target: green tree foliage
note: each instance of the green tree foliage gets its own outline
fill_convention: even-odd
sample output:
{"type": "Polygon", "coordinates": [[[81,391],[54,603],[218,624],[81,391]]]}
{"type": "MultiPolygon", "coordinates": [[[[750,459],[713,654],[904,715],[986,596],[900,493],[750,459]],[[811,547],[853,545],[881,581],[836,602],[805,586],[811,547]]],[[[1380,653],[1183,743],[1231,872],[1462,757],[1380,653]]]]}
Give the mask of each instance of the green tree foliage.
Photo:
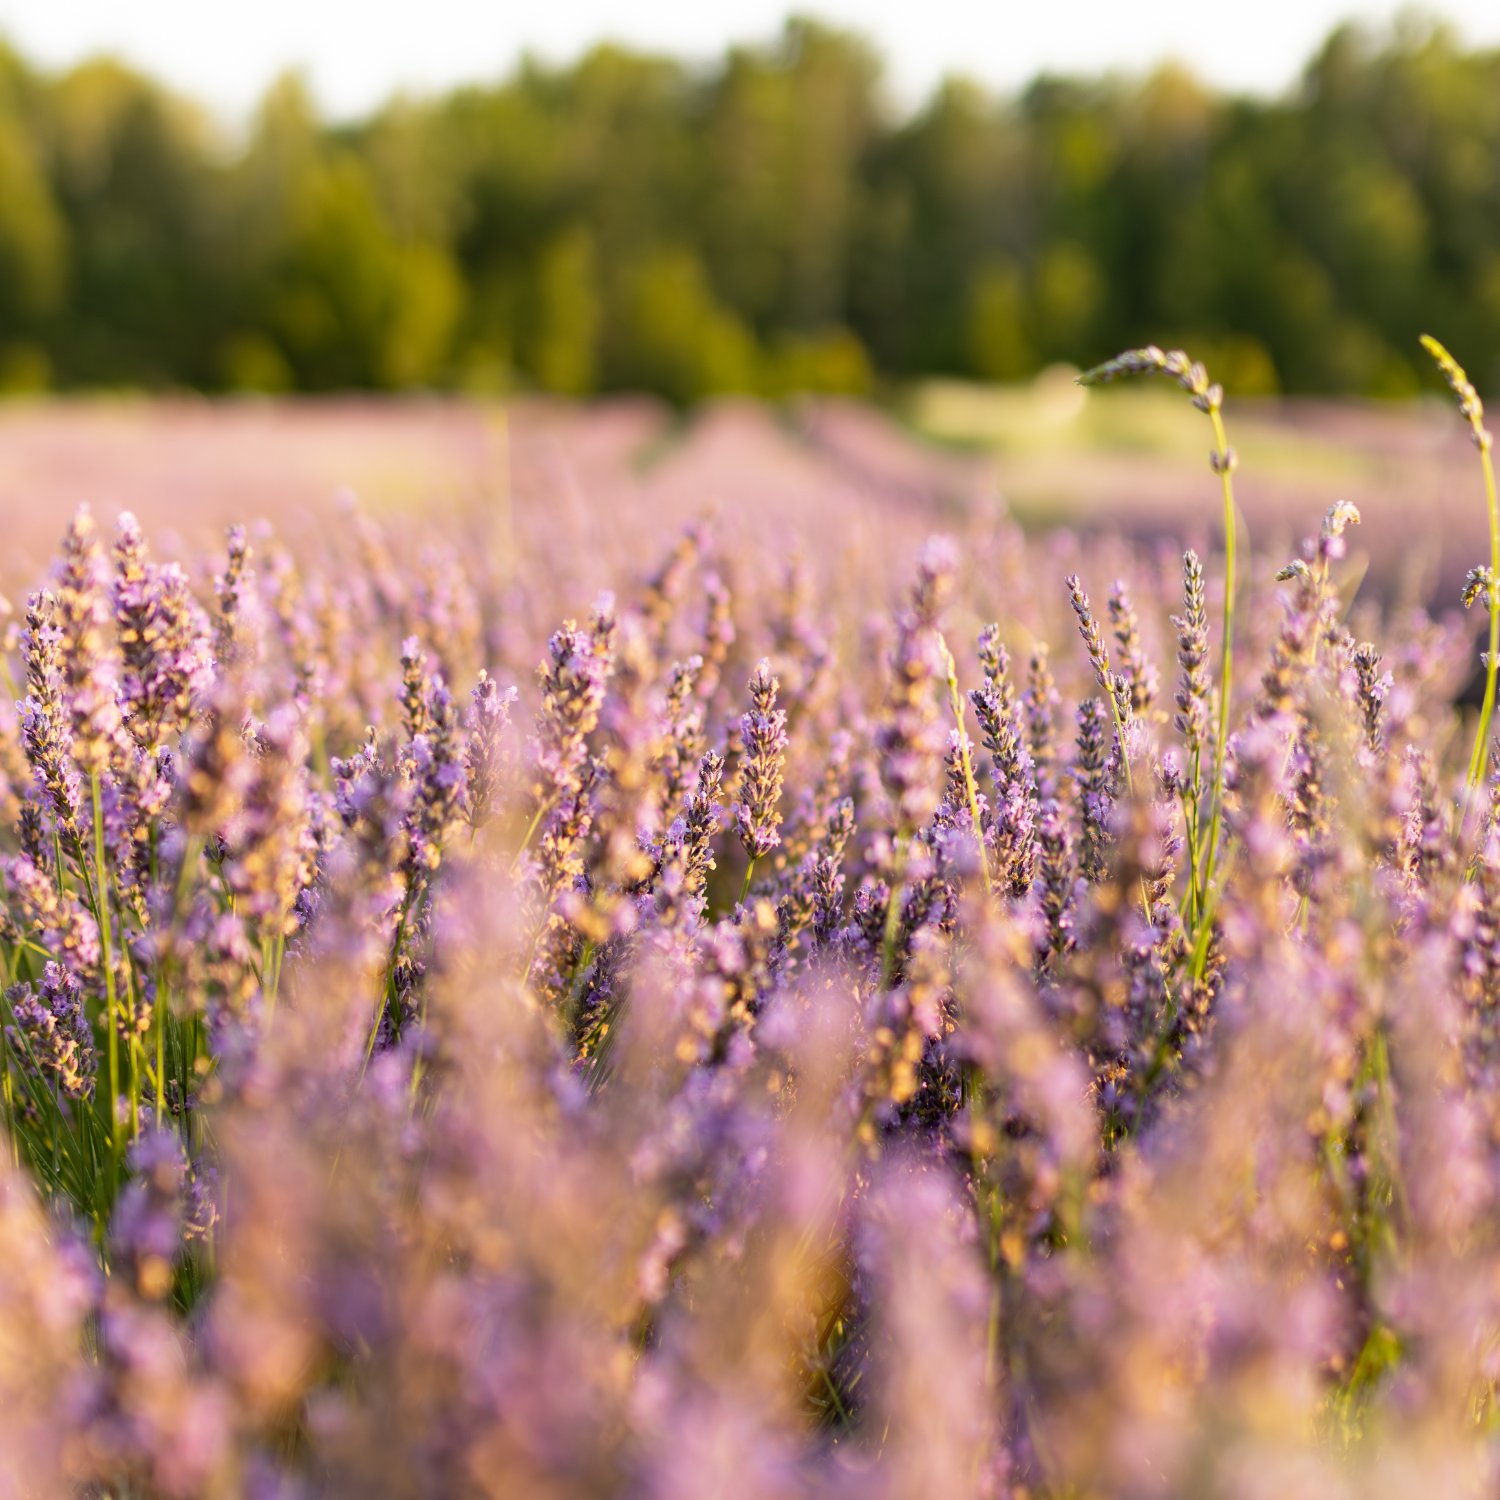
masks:
{"type": "Polygon", "coordinates": [[[755,389],[758,383],[757,350],[752,335],[738,317],[717,300],[698,254],[683,247],[673,247],[649,254],[624,271],[617,369],[622,383],[660,391],[675,401],[687,402],[718,393],[755,389]]]}
{"type": "Polygon", "coordinates": [[[542,247],[537,257],[526,312],[524,363],[542,389],[572,396],[586,395],[597,387],[600,331],[602,315],[597,251],[591,232],[582,224],[569,227],[542,247]]]}
{"type": "Polygon", "coordinates": [[[1210,352],[1233,390],[1405,394],[1432,378],[1413,354],[1422,327],[1441,328],[1482,385],[1500,385],[1500,53],[1465,52],[1443,27],[1407,20],[1380,37],[1348,26],[1331,34],[1290,94],[1273,102],[1216,96],[1176,67],[1139,79],[1040,79],[1013,99],[952,79],[904,120],[886,104],[876,57],[860,37],[799,19],[766,46],[737,48],[708,68],[602,46],[566,68],[526,62],[502,82],[423,99],[397,98],[363,123],[329,126],[294,76],[274,85],[242,141],[228,140],[201,111],[113,61],[50,77],[0,49],[0,389],[56,384],[251,389],[535,388],[569,395],[645,387],[683,404],[723,391],[869,390],[876,381],[937,373],[1015,381],[1059,360],[1084,364],[1141,341],[1181,341],[1210,352]]]}
{"type": "Polygon", "coordinates": [[[221,273],[211,234],[218,199],[217,142],[204,115],[117,63],[89,63],[42,90],[35,141],[47,158],[50,198],[66,224],[68,252],[58,272],[67,290],[43,334],[59,381],[70,384],[201,383],[213,379],[208,351],[214,344],[221,300],[221,273]]]}
{"type": "Polygon", "coordinates": [[[260,301],[266,325],[285,354],[299,387],[316,390],[364,386],[398,388],[435,384],[444,374],[463,295],[462,279],[446,247],[399,236],[380,207],[369,163],[352,153],[338,150],[306,172],[298,183],[284,235],[269,260],[260,301]]]}

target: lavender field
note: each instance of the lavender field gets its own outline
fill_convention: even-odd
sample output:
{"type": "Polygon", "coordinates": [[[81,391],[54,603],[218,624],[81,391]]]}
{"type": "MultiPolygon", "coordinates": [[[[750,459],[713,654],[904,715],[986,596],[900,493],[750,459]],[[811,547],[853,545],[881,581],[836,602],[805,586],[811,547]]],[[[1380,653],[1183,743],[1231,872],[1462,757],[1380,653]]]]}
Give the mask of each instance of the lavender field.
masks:
{"type": "Polygon", "coordinates": [[[628,1497],[634,1499],[1493,1496],[1500,1470],[1500,775],[1493,757],[1500,539],[1483,408],[1450,361],[1456,407],[1236,405],[1189,359],[1148,348],[1094,372],[1120,394],[1044,380],[1011,396],[931,386],[895,420],[853,403],[722,404],[680,421],[655,404],[38,405],[0,412],[6,694],[0,717],[4,1156],[0,1158],[0,1497],[628,1497]]]}

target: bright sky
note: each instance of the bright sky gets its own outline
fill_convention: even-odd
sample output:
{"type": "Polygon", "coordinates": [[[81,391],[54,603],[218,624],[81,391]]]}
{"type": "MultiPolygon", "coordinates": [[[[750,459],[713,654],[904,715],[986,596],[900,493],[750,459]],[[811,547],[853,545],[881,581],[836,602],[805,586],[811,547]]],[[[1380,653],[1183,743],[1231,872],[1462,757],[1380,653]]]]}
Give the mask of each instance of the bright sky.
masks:
{"type": "MultiPolygon", "coordinates": [[[[233,118],[243,118],[270,79],[291,66],[304,69],[323,108],[338,117],[357,116],[401,86],[422,91],[502,76],[526,49],[552,61],[567,61],[604,37],[688,57],[712,58],[730,41],[761,40],[775,33],[789,7],[864,31],[882,49],[898,100],[913,105],[947,72],[963,71],[1001,89],[1023,83],[1040,71],[1140,70],[1171,56],[1220,86],[1266,93],[1284,89],[1334,23],[1352,16],[1388,24],[1396,7],[1373,0],[824,0],[801,5],[778,0],[550,0],[524,5],[511,0],[142,0],[0,0],[0,30],[29,57],[49,67],[64,67],[92,54],[111,51],[233,118]]],[[[1500,45],[1500,0],[1442,0],[1438,8],[1471,44],[1500,45]]]]}

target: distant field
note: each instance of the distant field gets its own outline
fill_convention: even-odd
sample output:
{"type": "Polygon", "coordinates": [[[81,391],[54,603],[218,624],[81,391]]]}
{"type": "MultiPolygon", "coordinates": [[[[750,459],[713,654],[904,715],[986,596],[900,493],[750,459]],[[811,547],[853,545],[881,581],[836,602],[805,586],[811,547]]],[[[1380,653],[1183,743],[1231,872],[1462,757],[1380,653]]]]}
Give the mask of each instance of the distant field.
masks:
{"type": "MultiPolygon", "coordinates": [[[[1300,399],[1229,401],[1224,412],[1230,439],[1241,457],[1235,489],[1254,547],[1279,556],[1340,497],[1357,503],[1364,517],[1350,550],[1368,555],[1370,582],[1412,597],[1451,602],[1466,571],[1486,550],[1483,488],[1467,429],[1442,400],[1389,403],[1300,399]]],[[[915,393],[907,409],[913,426],[935,438],[971,445],[992,455],[997,482],[1015,515],[1030,526],[1068,523],[1085,529],[1118,527],[1135,535],[1200,536],[1216,522],[1217,485],[1208,469],[1209,425],[1170,388],[1142,385],[1086,392],[1063,370],[1048,372],[1029,388],[998,390],[932,382],[915,393]]]]}
{"type": "MultiPolygon", "coordinates": [[[[663,530],[712,511],[724,537],[767,529],[836,574],[869,544],[870,522],[903,545],[1003,503],[1031,530],[1065,523],[1081,529],[1210,542],[1218,511],[1205,423],[1170,390],[1141,387],[1087,394],[1056,370],[1028,387],[996,389],[935,382],[914,390],[895,415],[870,405],[828,399],[783,409],[727,400],[684,420],[650,399],[615,399],[582,406],[527,398],[503,405],[456,400],[46,401],[0,407],[0,518],[7,540],[0,586],[15,592],[34,581],[72,509],[87,501],[104,520],[130,507],[153,532],[174,531],[185,557],[212,543],[229,522],[266,520],[293,546],[311,544],[337,526],[346,495],[421,541],[420,517],[434,509],[471,515],[501,558],[572,570],[580,599],[601,582],[593,561],[607,551],[646,563],[658,551],[663,530]]],[[[1236,484],[1253,546],[1280,554],[1339,497],[1356,501],[1365,517],[1355,542],[1378,592],[1447,603],[1484,544],[1483,499],[1471,450],[1456,418],[1443,403],[1231,402],[1226,420],[1242,461],[1236,484]]]]}

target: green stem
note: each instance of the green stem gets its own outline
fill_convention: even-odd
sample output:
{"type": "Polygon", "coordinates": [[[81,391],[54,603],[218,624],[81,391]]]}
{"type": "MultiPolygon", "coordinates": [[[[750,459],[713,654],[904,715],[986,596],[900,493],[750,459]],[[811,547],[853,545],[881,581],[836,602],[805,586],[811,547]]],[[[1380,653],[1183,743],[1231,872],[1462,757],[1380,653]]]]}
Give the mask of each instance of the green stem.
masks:
{"type": "Polygon", "coordinates": [[[272,950],[271,971],[266,1020],[268,1030],[274,1015],[279,993],[279,985],[284,955],[285,935],[284,930],[285,916],[284,913],[279,922],[272,950]]]}
{"type": "Polygon", "coordinates": [[[165,1020],[164,1011],[167,1001],[165,986],[159,978],[153,1018],[156,1048],[155,1091],[156,1116],[155,1123],[159,1130],[162,1126],[165,1086],[165,1020]]]}
{"type": "MultiPolygon", "coordinates": [[[[1133,810],[1135,801],[1133,780],[1125,736],[1125,727],[1119,711],[1119,706],[1111,684],[1106,681],[1105,692],[1109,701],[1126,782],[1127,795],[1133,810]]],[[[1146,877],[1142,872],[1139,883],[1144,917],[1148,925],[1152,918],[1151,906],[1146,877]]]]}
{"type": "Polygon", "coordinates": [[[510,868],[510,873],[513,877],[518,870],[522,860],[541,821],[557,800],[555,795],[543,801],[538,807],[527,828],[521,844],[515,855],[510,868]]]}
{"type": "MultiPolygon", "coordinates": [[[[168,989],[165,965],[158,961],[156,972],[156,996],[153,1007],[153,1027],[155,1034],[156,1067],[154,1084],[155,1092],[155,1123],[158,1130],[162,1128],[163,1111],[165,1106],[165,1014],[168,1003],[168,989]]],[[[158,825],[152,824],[150,840],[150,869],[152,885],[156,886],[160,880],[158,825]]]]}
{"type": "Polygon", "coordinates": [[[959,748],[967,799],[979,852],[983,885],[987,895],[993,896],[993,886],[988,864],[975,780],[964,723],[964,708],[957,678],[956,662],[940,633],[938,639],[947,674],[951,705],[959,729],[959,748]]]}
{"type": "MultiPolygon", "coordinates": [[[[127,961],[125,968],[125,978],[131,1023],[129,1047],[131,1139],[139,1134],[139,1111],[141,1064],[141,1046],[139,1033],[136,1024],[137,1010],[132,971],[127,961]]],[[[107,885],[101,876],[101,886],[107,890],[107,885]]]]}
{"type": "Polygon", "coordinates": [[[1218,407],[1212,407],[1209,412],[1214,428],[1223,495],[1226,554],[1221,679],[1217,737],[1215,748],[1209,841],[1204,864],[1203,887],[1206,892],[1212,878],[1220,834],[1233,670],[1233,617],[1236,589],[1236,522],[1227,436],[1218,407]]]}
{"type": "MultiPolygon", "coordinates": [[[[13,1167],[20,1169],[19,1144],[15,1119],[14,1098],[10,1066],[10,1049],[5,1025],[0,1023],[0,1064],[3,1068],[4,1124],[12,1146],[13,1167]]],[[[0,1005],[0,1022],[9,1021],[8,1007],[0,1005]]]]}
{"type": "Polygon", "coordinates": [[[1201,916],[1191,960],[1191,972],[1195,980],[1201,979],[1205,971],[1212,920],[1217,906],[1220,891],[1205,884],[1201,916]]]}
{"type": "Polygon", "coordinates": [[[105,846],[101,794],[98,771],[90,774],[95,842],[95,862],[99,888],[96,912],[100,934],[106,985],[106,1006],[110,1092],[109,1110],[111,1133],[111,1179],[115,1176],[123,1149],[123,1124],[118,1111],[119,1086],[118,1019],[113,963],[111,926],[104,893],[105,846]]]}
{"type": "Polygon", "coordinates": [[[837,1417],[845,1426],[849,1426],[849,1417],[835,1385],[828,1370],[825,1366],[820,1372],[832,1400],[837,1417]]]}
{"type": "Polygon", "coordinates": [[[888,901],[884,927],[881,986],[882,990],[889,990],[894,980],[896,961],[897,940],[899,935],[901,899],[904,889],[904,876],[907,854],[907,843],[898,835],[896,841],[893,875],[888,901]]]}
{"type": "Polygon", "coordinates": [[[361,1067],[359,1080],[361,1084],[370,1062],[378,1036],[380,1025],[394,999],[395,971],[405,939],[407,924],[419,881],[413,875],[408,884],[399,914],[389,960],[385,974],[379,1003],[375,1014],[361,1067]]]}
{"type": "Polygon", "coordinates": [[[745,901],[750,889],[752,879],[756,864],[756,858],[752,856],[748,862],[739,899],[741,905],[745,901]]]}
{"type": "MultiPolygon", "coordinates": [[[[1486,674],[1486,686],[1475,743],[1469,767],[1468,785],[1471,790],[1477,788],[1483,779],[1486,766],[1490,727],[1496,699],[1497,671],[1500,667],[1500,608],[1492,595],[1489,600],[1489,655],[1486,674]]],[[[1500,587],[1500,532],[1500,505],[1497,501],[1496,483],[1489,443],[1481,438],[1480,450],[1486,490],[1491,543],[1491,590],[1500,587]]]]}
{"type": "Polygon", "coordinates": [[[985,1388],[993,1393],[997,1383],[998,1363],[1002,1305],[1002,1291],[998,1266],[997,1236],[992,1222],[990,1260],[991,1292],[986,1331],[985,1388]]]}
{"type": "Polygon", "coordinates": [[[1189,786],[1197,790],[1194,796],[1182,795],[1182,801],[1189,865],[1188,889],[1185,904],[1187,908],[1189,930],[1195,930],[1203,902],[1202,872],[1199,845],[1201,830],[1201,747],[1195,746],[1192,753],[1189,786]]]}

